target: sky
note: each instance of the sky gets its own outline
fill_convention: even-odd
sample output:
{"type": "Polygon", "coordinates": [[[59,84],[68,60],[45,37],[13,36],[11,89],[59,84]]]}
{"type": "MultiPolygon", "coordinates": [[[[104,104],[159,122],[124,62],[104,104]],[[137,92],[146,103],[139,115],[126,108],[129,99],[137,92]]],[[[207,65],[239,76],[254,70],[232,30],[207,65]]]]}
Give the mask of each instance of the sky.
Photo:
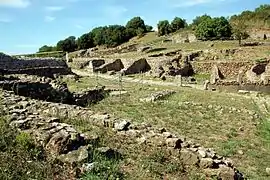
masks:
{"type": "Polygon", "coordinates": [[[253,10],[261,4],[269,4],[269,0],[179,0],[0,0],[0,51],[9,54],[35,53],[43,45],[54,45],[60,40],[72,35],[78,37],[84,33],[91,31],[94,27],[106,25],[118,24],[125,25],[130,18],[137,16],[143,17],[145,23],[155,27],[159,20],[167,20],[171,21],[176,16],[183,18],[190,22],[197,16],[207,14],[214,16],[223,16],[227,17],[241,12],[244,10],[253,10]]]}

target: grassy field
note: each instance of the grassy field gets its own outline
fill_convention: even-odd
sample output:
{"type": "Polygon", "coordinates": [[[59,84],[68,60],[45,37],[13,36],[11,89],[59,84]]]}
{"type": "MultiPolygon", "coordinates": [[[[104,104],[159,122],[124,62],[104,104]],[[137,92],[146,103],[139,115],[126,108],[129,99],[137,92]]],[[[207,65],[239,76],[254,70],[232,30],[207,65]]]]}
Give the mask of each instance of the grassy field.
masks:
{"type": "MultiPolygon", "coordinates": [[[[122,84],[124,90],[128,90],[128,93],[119,97],[109,97],[90,108],[96,112],[106,112],[120,118],[126,118],[136,122],[146,122],[158,127],[163,127],[177,134],[185,136],[204,146],[213,148],[220,154],[232,159],[237,167],[245,174],[248,179],[261,180],[268,179],[265,169],[269,167],[270,161],[270,123],[265,115],[261,114],[257,106],[251,99],[236,95],[214,92],[208,92],[188,88],[162,87],[139,84],[127,83],[122,84]],[[178,92],[167,100],[154,103],[141,103],[139,99],[159,90],[172,89],[178,92]]],[[[92,87],[98,84],[105,85],[111,88],[120,88],[119,82],[105,80],[103,79],[83,78],[78,84],[69,80],[68,83],[74,91],[88,87],[92,87]]],[[[124,144],[122,148],[128,148],[124,144]]]]}

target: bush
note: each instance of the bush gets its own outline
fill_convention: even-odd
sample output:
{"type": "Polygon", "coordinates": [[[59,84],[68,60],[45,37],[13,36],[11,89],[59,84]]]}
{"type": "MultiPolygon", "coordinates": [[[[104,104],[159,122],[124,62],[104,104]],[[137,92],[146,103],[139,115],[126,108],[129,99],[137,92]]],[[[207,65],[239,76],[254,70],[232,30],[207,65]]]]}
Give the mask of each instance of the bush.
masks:
{"type": "Polygon", "coordinates": [[[229,39],[232,35],[232,28],[228,21],[228,20],[223,17],[219,17],[221,18],[210,18],[212,19],[207,18],[205,19],[196,27],[195,34],[198,40],[212,40],[229,39]]]}
{"type": "Polygon", "coordinates": [[[159,21],[158,26],[157,24],[158,28],[158,36],[169,35],[167,34],[171,33],[171,31],[170,24],[168,20],[162,20],[164,21],[159,21]]]}
{"type": "Polygon", "coordinates": [[[171,32],[175,32],[181,29],[185,28],[186,24],[186,21],[178,17],[175,17],[173,21],[171,23],[171,32]]]}

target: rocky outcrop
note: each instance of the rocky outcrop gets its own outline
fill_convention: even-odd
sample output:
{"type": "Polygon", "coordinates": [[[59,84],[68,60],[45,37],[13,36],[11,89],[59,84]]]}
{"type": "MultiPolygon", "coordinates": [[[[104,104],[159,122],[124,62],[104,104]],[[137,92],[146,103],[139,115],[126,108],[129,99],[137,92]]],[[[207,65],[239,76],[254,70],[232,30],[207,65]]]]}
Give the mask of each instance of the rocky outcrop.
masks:
{"type": "Polygon", "coordinates": [[[53,77],[55,73],[56,74],[60,74],[63,75],[72,74],[71,70],[67,65],[65,61],[58,59],[53,59],[49,58],[43,59],[42,58],[38,59],[31,59],[23,60],[11,57],[2,53],[0,53],[0,74],[22,74],[37,75],[42,76],[53,77]]]}
{"type": "Polygon", "coordinates": [[[147,72],[147,71],[151,70],[151,68],[146,59],[144,58],[142,59],[138,59],[140,60],[135,61],[128,67],[124,70],[124,74],[126,75],[135,74],[147,72]]]}
{"type": "Polygon", "coordinates": [[[124,68],[124,66],[121,60],[119,59],[115,60],[115,61],[104,64],[94,69],[94,72],[107,73],[109,71],[115,71],[115,72],[119,71],[124,68]]]}

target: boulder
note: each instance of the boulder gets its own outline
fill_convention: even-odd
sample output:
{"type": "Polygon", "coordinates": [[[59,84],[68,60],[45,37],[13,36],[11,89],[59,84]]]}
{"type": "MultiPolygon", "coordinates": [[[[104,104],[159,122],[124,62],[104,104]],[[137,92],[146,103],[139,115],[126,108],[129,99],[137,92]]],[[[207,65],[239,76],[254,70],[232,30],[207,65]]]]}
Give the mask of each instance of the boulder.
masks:
{"type": "Polygon", "coordinates": [[[135,74],[142,73],[146,72],[151,70],[151,68],[149,64],[148,63],[145,58],[141,58],[143,59],[140,59],[134,62],[128,67],[126,69],[124,72],[125,75],[135,74]]]}
{"type": "Polygon", "coordinates": [[[253,66],[252,66],[250,70],[246,72],[246,77],[248,82],[251,83],[260,83],[261,81],[261,76],[264,72],[265,74],[266,69],[266,65],[268,64],[265,63],[261,63],[257,64],[253,66]]]}
{"type": "Polygon", "coordinates": [[[224,77],[220,71],[217,65],[214,65],[212,68],[211,74],[210,81],[211,84],[215,84],[218,80],[220,80],[224,79],[224,77]]]}
{"type": "Polygon", "coordinates": [[[119,59],[118,59],[114,61],[113,62],[104,64],[97,68],[95,68],[95,72],[105,73],[109,71],[119,71],[124,68],[124,66],[121,60],[119,59]]]}
{"type": "Polygon", "coordinates": [[[57,159],[59,159],[61,162],[69,164],[77,163],[81,163],[86,161],[88,158],[89,157],[88,152],[88,146],[84,146],[80,147],[78,150],[70,151],[69,153],[60,155],[57,159]]]}

